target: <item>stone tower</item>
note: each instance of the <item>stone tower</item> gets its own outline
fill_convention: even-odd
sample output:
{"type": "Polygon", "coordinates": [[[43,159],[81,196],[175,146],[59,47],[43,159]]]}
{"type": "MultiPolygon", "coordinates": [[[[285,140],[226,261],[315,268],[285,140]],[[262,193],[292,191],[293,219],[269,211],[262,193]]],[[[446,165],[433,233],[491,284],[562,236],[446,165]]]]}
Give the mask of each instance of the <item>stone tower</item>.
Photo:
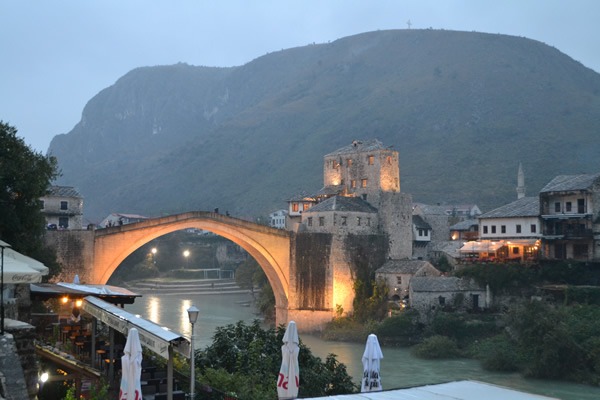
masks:
{"type": "Polygon", "coordinates": [[[521,163],[519,163],[518,174],[517,181],[518,181],[516,190],[517,192],[517,198],[520,199],[524,197],[525,197],[526,191],[524,174],[521,163]]]}
{"type": "Polygon", "coordinates": [[[400,192],[400,173],[398,152],[387,147],[377,140],[361,141],[355,140],[350,144],[324,156],[324,188],[323,192],[336,192],[342,195],[357,197],[367,202],[378,210],[379,229],[389,236],[389,251],[388,258],[399,259],[410,258],[412,254],[412,196],[400,192]]]}

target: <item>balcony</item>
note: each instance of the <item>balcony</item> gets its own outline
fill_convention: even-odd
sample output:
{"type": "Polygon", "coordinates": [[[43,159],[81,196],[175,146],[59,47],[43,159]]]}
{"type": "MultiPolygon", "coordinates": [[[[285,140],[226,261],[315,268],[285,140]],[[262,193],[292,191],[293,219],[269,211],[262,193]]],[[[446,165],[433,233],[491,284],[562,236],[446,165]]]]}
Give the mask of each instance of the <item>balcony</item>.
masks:
{"type": "Polygon", "coordinates": [[[560,225],[556,226],[545,226],[543,234],[543,238],[548,240],[557,239],[577,240],[578,239],[593,239],[594,235],[592,229],[584,228],[576,226],[566,225],[560,225]]]}

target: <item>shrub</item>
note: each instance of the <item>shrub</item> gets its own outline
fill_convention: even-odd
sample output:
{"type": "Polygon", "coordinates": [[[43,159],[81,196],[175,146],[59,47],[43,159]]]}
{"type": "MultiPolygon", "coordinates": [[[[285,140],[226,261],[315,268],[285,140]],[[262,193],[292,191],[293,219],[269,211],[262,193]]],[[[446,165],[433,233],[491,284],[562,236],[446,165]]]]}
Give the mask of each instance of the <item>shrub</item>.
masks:
{"type": "Polygon", "coordinates": [[[439,359],[456,358],[462,356],[455,341],[446,336],[436,335],[425,339],[423,342],[415,346],[411,349],[412,353],[417,357],[429,359],[439,359]]]}
{"type": "Polygon", "coordinates": [[[415,310],[406,310],[393,317],[384,319],[375,330],[375,332],[380,340],[384,343],[391,343],[403,346],[406,346],[418,343],[422,335],[422,329],[419,323],[419,313],[415,310]]]}
{"type": "Polygon", "coordinates": [[[483,368],[490,371],[510,372],[519,371],[521,359],[517,347],[505,334],[501,334],[475,344],[472,352],[475,358],[480,360],[483,368]]]}

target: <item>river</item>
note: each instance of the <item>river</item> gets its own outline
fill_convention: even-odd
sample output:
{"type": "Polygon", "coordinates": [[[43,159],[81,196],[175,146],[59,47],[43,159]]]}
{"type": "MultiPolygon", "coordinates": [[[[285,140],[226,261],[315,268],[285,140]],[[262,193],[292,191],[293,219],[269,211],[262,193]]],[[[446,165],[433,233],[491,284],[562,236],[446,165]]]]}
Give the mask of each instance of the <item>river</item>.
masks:
{"type": "MultiPolygon", "coordinates": [[[[383,347],[384,358],[381,365],[382,387],[386,389],[445,382],[455,380],[476,380],[566,400],[577,400],[600,399],[600,388],[564,382],[525,379],[518,374],[494,373],[483,370],[477,361],[468,359],[450,360],[424,360],[413,357],[408,349],[383,347]]],[[[201,310],[195,328],[195,349],[201,349],[212,343],[212,334],[217,327],[235,323],[240,320],[249,322],[256,318],[253,308],[243,305],[253,299],[248,294],[200,295],[189,295],[162,295],[158,296],[146,295],[136,300],[135,304],[124,306],[127,311],[134,313],[189,337],[191,330],[186,310],[193,304],[201,310]]],[[[311,335],[301,334],[300,338],[311,350],[314,355],[324,358],[330,353],[336,354],[339,361],[345,364],[355,383],[359,383],[362,372],[361,358],[364,348],[363,344],[340,342],[328,342],[311,335]]]]}

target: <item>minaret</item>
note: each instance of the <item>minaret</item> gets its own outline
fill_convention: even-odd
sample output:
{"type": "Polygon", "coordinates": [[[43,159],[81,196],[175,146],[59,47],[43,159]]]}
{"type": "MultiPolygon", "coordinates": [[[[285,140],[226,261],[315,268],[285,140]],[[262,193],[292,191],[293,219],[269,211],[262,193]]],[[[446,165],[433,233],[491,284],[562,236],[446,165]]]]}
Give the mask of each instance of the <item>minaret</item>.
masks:
{"type": "Polygon", "coordinates": [[[526,190],[524,180],[524,174],[521,163],[519,163],[518,176],[517,182],[518,180],[518,182],[516,190],[517,192],[517,198],[520,199],[524,197],[525,197],[525,192],[526,190]]]}

